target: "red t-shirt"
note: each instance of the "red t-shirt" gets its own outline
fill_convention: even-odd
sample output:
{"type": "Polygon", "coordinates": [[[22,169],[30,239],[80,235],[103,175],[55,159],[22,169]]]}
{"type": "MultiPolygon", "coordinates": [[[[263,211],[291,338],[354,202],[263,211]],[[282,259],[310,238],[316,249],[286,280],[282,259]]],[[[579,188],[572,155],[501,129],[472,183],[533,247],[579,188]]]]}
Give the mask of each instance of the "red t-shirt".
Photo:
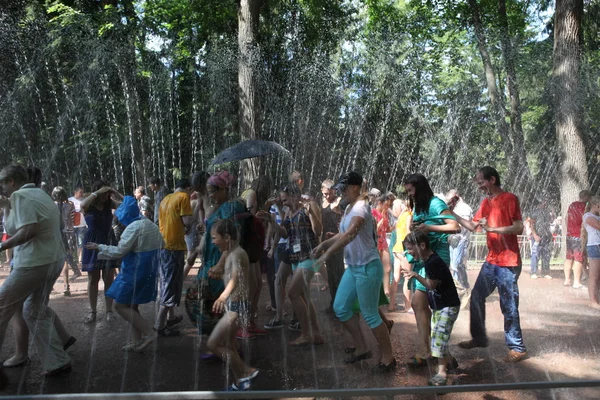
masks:
{"type": "Polygon", "coordinates": [[[575,237],[579,238],[581,230],[582,222],[582,217],[585,212],[586,202],[576,201],[571,204],[568,209],[567,216],[567,236],[575,237]]]}
{"type": "MultiPolygon", "coordinates": [[[[521,212],[518,198],[513,194],[508,192],[504,192],[493,198],[487,198],[483,200],[473,219],[476,222],[483,218],[487,218],[489,227],[506,227],[512,225],[514,221],[522,220],[521,212]]],[[[501,234],[487,232],[487,239],[488,255],[486,259],[488,263],[504,267],[515,267],[521,265],[521,260],[517,235],[501,234]]]]}

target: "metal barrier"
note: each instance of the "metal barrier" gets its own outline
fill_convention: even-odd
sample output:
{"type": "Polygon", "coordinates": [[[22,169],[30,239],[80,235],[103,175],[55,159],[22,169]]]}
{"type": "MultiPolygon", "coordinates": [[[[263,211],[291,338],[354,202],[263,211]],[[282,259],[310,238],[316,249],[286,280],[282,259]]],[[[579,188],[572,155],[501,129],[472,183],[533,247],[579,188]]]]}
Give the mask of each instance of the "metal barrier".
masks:
{"type": "MultiPolygon", "coordinates": [[[[515,391],[522,390],[546,390],[572,388],[576,389],[600,387],[600,380],[583,380],[579,381],[527,382],[493,384],[455,385],[439,387],[426,386],[422,387],[384,388],[350,389],[304,390],[289,390],[232,392],[165,392],[143,393],[98,393],[29,395],[19,396],[18,400],[55,400],[124,399],[144,400],[149,399],[180,399],[184,400],[201,399],[258,399],[289,398],[332,398],[371,397],[378,396],[392,399],[396,396],[407,395],[417,395],[480,392],[515,391]]],[[[0,399],[15,399],[15,396],[1,396],[0,399]]]]}

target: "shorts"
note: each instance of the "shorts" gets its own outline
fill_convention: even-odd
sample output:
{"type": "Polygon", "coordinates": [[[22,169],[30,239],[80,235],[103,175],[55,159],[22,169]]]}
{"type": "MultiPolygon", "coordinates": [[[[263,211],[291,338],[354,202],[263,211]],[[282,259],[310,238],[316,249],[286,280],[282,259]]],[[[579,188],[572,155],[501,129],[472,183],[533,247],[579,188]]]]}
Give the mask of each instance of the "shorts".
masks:
{"type": "Polygon", "coordinates": [[[567,236],[566,241],[566,260],[573,260],[577,262],[583,263],[584,259],[583,255],[581,239],[579,238],[567,236]]]}
{"type": "Polygon", "coordinates": [[[312,271],[316,273],[317,272],[319,271],[320,267],[318,267],[313,259],[308,259],[292,264],[292,271],[294,271],[299,268],[303,269],[307,269],[312,271]]]}
{"type": "MultiPolygon", "coordinates": [[[[425,292],[427,292],[427,288],[415,278],[412,278],[409,283],[409,287],[411,291],[417,290],[425,292]]],[[[420,276],[424,278],[426,278],[426,272],[424,263],[420,261],[414,264],[412,270],[420,276]]]]}
{"type": "Polygon", "coordinates": [[[188,234],[186,234],[184,238],[188,251],[191,251],[198,247],[200,239],[200,236],[195,229],[193,231],[188,234]]]}
{"type": "MultiPolygon", "coordinates": [[[[288,249],[288,244],[286,243],[281,243],[277,245],[277,257],[280,263],[284,263],[290,265],[290,259],[288,249]]],[[[280,268],[277,264],[276,269],[280,268]]]]}
{"type": "Polygon", "coordinates": [[[587,251],[587,255],[589,259],[600,259],[600,244],[595,244],[597,245],[589,245],[586,247],[587,251]]]}
{"type": "Polygon", "coordinates": [[[438,310],[432,310],[431,327],[431,351],[432,357],[441,358],[448,354],[448,345],[453,326],[459,314],[460,306],[456,306],[454,307],[448,307],[438,310]]]}
{"type": "Polygon", "coordinates": [[[249,309],[249,305],[248,301],[229,301],[227,302],[227,306],[226,308],[228,312],[234,312],[239,314],[243,314],[247,313],[249,309]]]}
{"type": "Polygon", "coordinates": [[[183,288],[184,275],[183,274],[185,258],[185,250],[173,251],[165,249],[162,249],[160,255],[160,305],[167,307],[179,306],[183,288]]]}
{"type": "Polygon", "coordinates": [[[75,227],[74,229],[74,233],[76,236],[77,248],[82,248],[84,243],[84,239],[87,232],[87,227],[83,226],[85,227],[75,227]]]}

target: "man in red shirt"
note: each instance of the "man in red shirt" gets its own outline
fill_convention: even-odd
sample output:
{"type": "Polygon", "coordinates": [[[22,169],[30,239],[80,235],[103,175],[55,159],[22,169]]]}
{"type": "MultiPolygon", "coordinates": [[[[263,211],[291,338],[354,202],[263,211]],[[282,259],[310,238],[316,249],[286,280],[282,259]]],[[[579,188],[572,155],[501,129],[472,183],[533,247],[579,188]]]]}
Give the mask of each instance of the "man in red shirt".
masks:
{"type": "Polygon", "coordinates": [[[500,297],[500,306],[504,316],[505,340],[509,351],[505,360],[509,362],[517,362],[525,358],[527,354],[523,341],[518,308],[519,302],[519,292],[517,283],[522,267],[517,235],[523,232],[523,222],[518,198],[513,194],[502,190],[499,174],[493,167],[487,166],[478,170],[475,180],[479,187],[487,196],[482,202],[472,220],[467,220],[453,213],[459,223],[468,230],[473,231],[480,227],[486,231],[488,254],[472,290],[470,309],[470,327],[472,340],[459,343],[460,347],[466,349],[489,346],[485,326],[485,300],[497,287],[500,297]]]}
{"type": "Polygon", "coordinates": [[[584,259],[581,244],[581,237],[580,237],[582,222],[582,218],[585,211],[586,203],[590,200],[591,194],[588,190],[584,190],[579,193],[579,201],[575,201],[569,206],[566,218],[567,218],[566,257],[564,265],[564,273],[565,277],[564,286],[570,286],[571,282],[570,277],[572,268],[573,271],[573,288],[577,289],[582,288],[581,279],[584,259]]]}

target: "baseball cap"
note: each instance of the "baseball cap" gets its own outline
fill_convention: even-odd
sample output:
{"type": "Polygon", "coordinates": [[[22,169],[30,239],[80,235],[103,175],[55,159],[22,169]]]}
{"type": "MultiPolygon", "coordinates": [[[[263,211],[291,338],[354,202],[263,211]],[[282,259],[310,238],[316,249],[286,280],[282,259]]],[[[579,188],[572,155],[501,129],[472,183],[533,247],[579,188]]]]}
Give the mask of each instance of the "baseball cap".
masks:
{"type": "Polygon", "coordinates": [[[352,171],[347,172],[340,176],[337,183],[333,187],[333,189],[338,190],[343,190],[347,186],[352,185],[356,185],[361,186],[363,181],[363,177],[359,173],[352,171]]]}

